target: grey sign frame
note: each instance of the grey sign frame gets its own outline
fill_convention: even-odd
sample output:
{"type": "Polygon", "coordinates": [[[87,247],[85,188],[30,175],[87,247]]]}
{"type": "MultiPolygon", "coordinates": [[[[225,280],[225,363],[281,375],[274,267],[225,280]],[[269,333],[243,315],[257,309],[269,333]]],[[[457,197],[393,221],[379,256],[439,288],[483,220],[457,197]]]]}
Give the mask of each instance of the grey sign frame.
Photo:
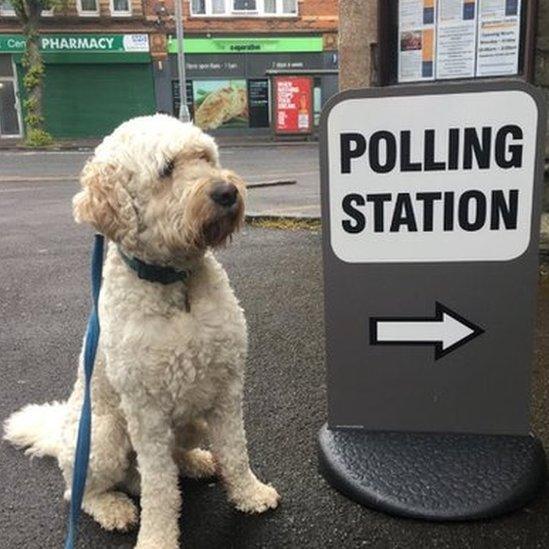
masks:
{"type": "Polygon", "coordinates": [[[526,92],[535,100],[538,110],[537,152],[543,150],[546,109],[540,92],[526,83],[502,80],[491,82],[428,84],[345,91],[332,98],[322,112],[320,153],[325,299],[326,344],[328,388],[328,423],[331,428],[348,427],[388,431],[437,432],[525,435],[529,433],[530,370],[533,343],[543,171],[543,159],[538,152],[536,160],[530,243],[525,253],[514,260],[485,262],[349,264],[339,259],[332,250],[330,242],[331,226],[329,196],[328,119],[333,108],[342,101],[353,99],[517,90],[526,92]],[[368,346],[369,318],[408,315],[413,318],[434,316],[436,301],[443,304],[487,331],[483,335],[444,359],[446,368],[430,373],[434,379],[431,385],[412,398],[409,393],[415,379],[425,375],[426,367],[419,364],[427,351],[404,346],[387,348],[368,346]],[[400,369],[402,390],[385,395],[379,389],[383,382],[377,379],[383,372],[370,372],[373,364],[390,362],[393,373],[400,369]],[[467,406],[451,390],[467,379],[473,379],[479,372],[472,372],[480,352],[484,355],[477,360],[488,360],[491,373],[484,378],[485,385],[462,387],[459,395],[467,394],[467,406]],[[494,332],[494,319],[501,320],[503,304],[507,305],[519,319],[514,325],[513,339],[508,336],[509,323],[494,332]],[[409,404],[403,407],[384,405],[384,398],[409,404]],[[401,292],[403,281],[407,281],[412,292],[401,292]],[[501,381],[499,390],[492,390],[494,380],[501,381]],[[427,291],[422,291],[427,277],[429,281],[427,291]],[[503,303],[497,306],[497,297],[504,297],[503,303]],[[360,350],[357,343],[364,339],[364,347],[360,350]],[[479,288],[479,273],[485,281],[479,288]],[[347,316],[359,321],[345,322],[347,316]]]}

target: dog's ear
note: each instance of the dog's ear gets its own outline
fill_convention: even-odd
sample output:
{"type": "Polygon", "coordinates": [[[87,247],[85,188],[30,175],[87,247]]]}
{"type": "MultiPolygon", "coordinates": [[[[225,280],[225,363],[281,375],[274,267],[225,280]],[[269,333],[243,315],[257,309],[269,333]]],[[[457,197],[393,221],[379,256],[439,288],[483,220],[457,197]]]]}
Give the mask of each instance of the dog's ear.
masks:
{"type": "Polygon", "coordinates": [[[123,171],[108,163],[92,160],[87,162],[82,172],[80,180],[83,190],[73,197],[73,212],[75,220],[79,223],[85,222],[90,224],[99,232],[103,234],[113,241],[131,247],[137,232],[137,217],[130,197],[123,184],[128,176],[123,171]]]}

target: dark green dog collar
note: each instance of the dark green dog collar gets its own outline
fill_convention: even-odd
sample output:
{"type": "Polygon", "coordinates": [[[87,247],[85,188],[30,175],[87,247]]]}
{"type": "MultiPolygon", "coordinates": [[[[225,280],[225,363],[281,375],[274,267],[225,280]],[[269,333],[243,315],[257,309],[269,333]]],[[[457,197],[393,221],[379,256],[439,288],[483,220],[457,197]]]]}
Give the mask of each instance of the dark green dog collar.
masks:
{"type": "Polygon", "coordinates": [[[125,264],[137,273],[138,278],[151,282],[157,282],[164,285],[171,284],[177,282],[185,282],[189,279],[190,272],[186,270],[180,271],[168,266],[161,266],[149,264],[135,257],[128,257],[118,246],[118,251],[125,264]]]}

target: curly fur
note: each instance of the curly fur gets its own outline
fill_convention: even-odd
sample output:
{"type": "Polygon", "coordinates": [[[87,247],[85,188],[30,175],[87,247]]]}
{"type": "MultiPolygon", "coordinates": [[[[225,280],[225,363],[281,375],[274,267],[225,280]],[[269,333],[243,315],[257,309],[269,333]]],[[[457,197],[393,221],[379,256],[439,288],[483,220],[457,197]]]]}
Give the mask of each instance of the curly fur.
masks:
{"type": "MultiPolygon", "coordinates": [[[[277,506],[280,497],[272,486],[261,483],[249,468],[242,414],[242,399],[247,343],[245,316],[231,288],[226,273],[209,249],[224,243],[243,221],[245,186],[236,174],[220,168],[217,148],[212,138],[197,128],[161,114],[127,121],[104,140],[82,172],[82,189],[72,201],[76,221],[88,223],[110,238],[99,305],[101,334],[92,387],[93,428],[91,456],[83,508],[105,528],[126,530],[137,522],[137,509],[126,493],[142,496],[138,549],[175,549],[179,542],[178,519],[181,503],[177,480],[180,471],[191,476],[211,476],[216,470],[224,481],[230,500],[243,512],[261,512],[277,506]],[[154,264],[190,269],[189,281],[163,285],[139,279],[120,258],[118,247],[126,254],[154,264]],[[219,206],[211,198],[212,188],[220,182],[232,182],[238,190],[238,200],[231,208],[219,206]],[[185,291],[191,304],[190,312],[185,309],[185,291]],[[200,447],[211,445],[211,452],[200,447]]],[[[82,355],[78,375],[72,394],[66,402],[28,406],[13,414],[4,424],[5,438],[33,455],[56,457],[65,479],[69,499],[76,435],[83,395],[82,355]]]]}

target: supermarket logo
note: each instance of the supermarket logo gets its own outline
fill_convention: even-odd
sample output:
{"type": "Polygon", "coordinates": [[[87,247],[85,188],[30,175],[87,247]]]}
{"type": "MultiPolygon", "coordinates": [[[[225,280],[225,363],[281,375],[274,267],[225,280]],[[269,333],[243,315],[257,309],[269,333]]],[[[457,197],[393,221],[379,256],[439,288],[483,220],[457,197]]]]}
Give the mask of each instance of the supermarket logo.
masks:
{"type": "Polygon", "coordinates": [[[262,47],[258,44],[235,44],[228,46],[231,51],[241,52],[260,51],[262,47]]]}

